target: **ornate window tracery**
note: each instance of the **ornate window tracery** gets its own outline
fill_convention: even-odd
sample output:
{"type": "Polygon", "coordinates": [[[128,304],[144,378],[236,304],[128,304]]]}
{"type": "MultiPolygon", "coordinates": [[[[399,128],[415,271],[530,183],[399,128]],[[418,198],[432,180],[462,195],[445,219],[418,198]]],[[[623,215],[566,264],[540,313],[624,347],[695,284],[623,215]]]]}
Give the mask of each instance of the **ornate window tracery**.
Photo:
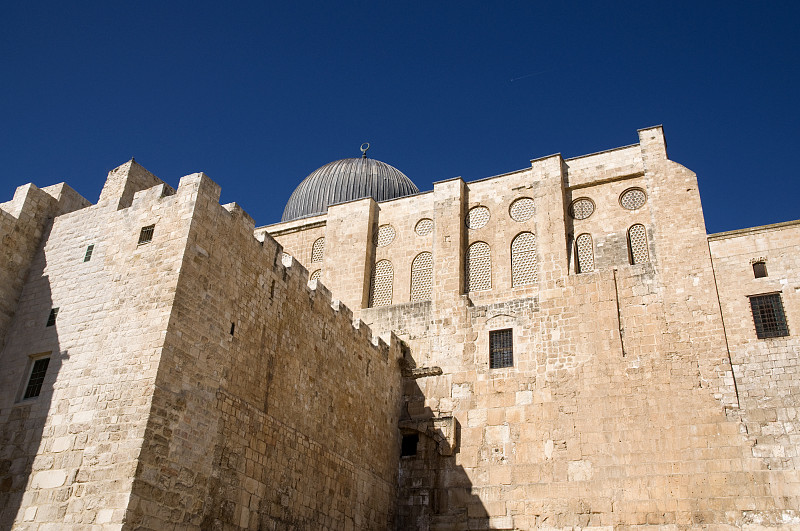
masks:
{"type": "Polygon", "coordinates": [[[512,285],[514,287],[533,284],[537,282],[536,242],[534,233],[529,232],[522,232],[517,235],[512,242],[511,247],[512,285]]]}
{"type": "Polygon", "coordinates": [[[491,289],[491,265],[490,246],[484,242],[475,242],[467,249],[465,262],[466,268],[466,292],[491,289]]]}

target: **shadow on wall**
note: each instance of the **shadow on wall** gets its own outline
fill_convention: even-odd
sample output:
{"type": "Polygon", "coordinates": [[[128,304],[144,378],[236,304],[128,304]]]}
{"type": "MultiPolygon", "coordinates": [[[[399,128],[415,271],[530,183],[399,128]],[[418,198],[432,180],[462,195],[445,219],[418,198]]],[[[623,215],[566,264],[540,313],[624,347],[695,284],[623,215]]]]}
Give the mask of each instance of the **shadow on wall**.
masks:
{"type": "MultiPolygon", "coordinates": [[[[11,334],[21,326],[19,322],[12,322],[6,343],[0,354],[0,366],[15,378],[7,390],[0,413],[0,529],[9,529],[35,520],[38,505],[50,505],[58,510],[59,500],[69,500],[73,488],[65,472],[68,456],[43,457],[36,463],[47,419],[51,412],[54,385],[68,354],[60,351],[57,319],[44,313],[42,321],[33,325],[42,329],[42,335],[29,342],[25,333],[17,332],[13,338],[11,334]],[[26,508],[22,506],[24,496],[26,508]]],[[[39,282],[47,288],[47,294],[37,298],[37,308],[44,308],[45,298],[52,309],[48,278],[43,277],[39,282]]]]}
{"type": "Polygon", "coordinates": [[[425,396],[414,379],[406,378],[404,393],[405,406],[400,421],[400,427],[403,439],[399,470],[398,500],[395,530],[441,531],[477,529],[490,529],[490,521],[488,513],[480,498],[472,493],[472,483],[464,468],[455,461],[459,451],[460,425],[455,417],[439,417],[429,407],[425,407],[425,396]]]}

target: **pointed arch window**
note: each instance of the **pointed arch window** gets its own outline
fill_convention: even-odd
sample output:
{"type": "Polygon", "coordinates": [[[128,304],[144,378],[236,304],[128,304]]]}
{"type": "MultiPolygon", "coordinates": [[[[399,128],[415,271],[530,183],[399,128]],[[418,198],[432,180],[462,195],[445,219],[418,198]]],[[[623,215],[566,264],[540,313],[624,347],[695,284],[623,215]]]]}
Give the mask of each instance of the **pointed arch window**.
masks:
{"type": "Polygon", "coordinates": [[[512,242],[511,247],[512,285],[514,287],[535,284],[537,279],[536,243],[534,234],[530,232],[522,232],[517,235],[512,242]]]}
{"type": "Polygon", "coordinates": [[[583,273],[593,271],[595,268],[593,250],[593,243],[591,235],[585,233],[579,235],[576,239],[575,251],[576,263],[576,273],[583,273]]]}
{"type": "Polygon", "coordinates": [[[490,246],[484,242],[475,242],[467,249],[465,262],[466,268],[466,292],[491,289],[491,267],[490,246]]]}
{"type": "Polygon", "coordinates": [[[641,264],[649,261],[649,256],[646,230],[643,224],[635,224],[629,228],[628,235],[629,253],[631,264],[641,264]]]}
{"type": "Polygon", "coordinates": [[[432,273],[432,254],[429,252],[420,252],[414,259],[412,263],[411,278],[411,302],[431,300],[432,273]]]}
{"type": "Polygon", "coordinates": [[[376,263],[373,272],[371,282],[369,307],[375,307],[388,306],[392,304],[393,280],[393,267],[390,261],[386,260],[381,260],[376,263]]]}

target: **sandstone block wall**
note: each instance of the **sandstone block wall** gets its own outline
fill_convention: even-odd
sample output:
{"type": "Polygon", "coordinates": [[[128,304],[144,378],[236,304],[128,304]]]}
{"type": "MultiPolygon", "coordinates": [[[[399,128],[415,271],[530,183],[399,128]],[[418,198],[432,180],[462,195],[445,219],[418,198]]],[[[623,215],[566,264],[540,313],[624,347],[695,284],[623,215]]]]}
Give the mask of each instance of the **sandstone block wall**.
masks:
{"type": "Polygon", "coordinates": [[[743,421],[752,445],[752,455],[762,460],[764,465],[774,470],[800,470],[800,420],[798,416],[800,404],[800,293],[800,254],[797,249],[800,238],[800,221],[785,223],[710,235],[708,239],[717,281],[727,340],[733,365],[743,421]],[[761,339],[757,338],[749,297],[769,293],[780,294],[788,327],[788,336],[761,339]],[[765,262],[768,276],[755,279],[753,262],[765,262]]]}
{"type": "MultiPolygon", "coordinates": [[[[0,528],[30,529],[103,527],[118,529],[126,509],[151,400],[160,352],[167,326],[188,227],[185,196],[164,194],[169,190],[163,185],[136,193],[129,208],[118,210],[114,203],[99,204],[57,216],[33,259],[0,359],[0,469],[2,489],[0,528]],[[48,355],[50,359],[40,396],[26,400],[22,397],[34,359],[48,355]],[[141,227],[156,224],[153,242],[138,246],[141,227]],[[54,326],[46,326],[52,308],[60,308],[54,326]],[[90,261],[85,261],[87,246],[95,245],[90,261]]],[[[116,170],[122,177],[131,168],[131,164],[116,170]]]]}
{"type": "Polygon", "coordinates": [[[272,528],[363,529],[387,528],[393,516],[399,451],[400,344],[389,334],[388,344],[376,337],[320,284],[308,285],[308,272],[298,264],[283,266],[280,246],[268,236],[263,242],[253,238],[253,221],[235,204],[219,206],[219,187],[201,173],[184,177],[176,191],[162,183],[151,188],[153,175],[131,161],[110,173],[99,204],[56,217],[32,264],[0,358],[0,527],[26,529],[70,528],[125,529],[193,528],[256,529],[272,528]],[[33,361],[43,355],[51,359],[39,397],[22,398],[33,361]],[[154,225],[152,241],[139,244],[141,228],[154,225]],[[60,308],[54,326],[46,325],[51,308],[60,308]],[[91,260],[85,261],[87,246],[94,245],[91,260]]]}
{"type": "MultiPolygon", "coordinates": [[[[356,258],[368,270],[379,259],[391,260],[395,267],[392,306],[367,308],[367,297],[360,298],[360,316],[376,330],[392,330],[408,344],[417,371],[406,381],[402,425],[405,434],[419,433],[418,455],[401,458],[398,528],[451,529],[666,525],[693,526],[712,524],[735,527],[756,523],[778,526],[797,521],[798,481],[792,474],[775,472],[753,455],[745,424],[739,423],[737,395],[727,349],[695,174],[667,158],[662,129],[658,127],[639,131],[639,144],[565,161],[557,155],[532,161],[531,168],[469,183],[457,179],[435,184],[433,192],[368,206],[376,211],[372,226],[393,225],[396,241],[381,248],[365,237],[327,238],[325,266],[331,285],[338,285],[336,257],[356,258]],[[513,285],[511,241],[523,230],[535,234],[536,283],[513,285]],[[465,291],[466,250],[474,242],[485,242],[491,248],[491,290],[465,291]],[[422,250],[433,252],[432,301],[409,303],[410,259],[422,250]],[[489,369],[489,332],[504,329],[513,330],[514,365],[503,369],[489,369]],[[591,234],[594,268],[577,273],[575,240],[579,234],[591,234]],[[645,262],[631,264],[628,230],[638,223],[645,228],[645,262]],[[512,204],[521,197],[533,199],[533,216],[520,222],[511,216],[512,204]],[[632,187],[643,191],[646,202],[634,210],[622,207],[621,194],[632,187]],[[583,220],[571,216],[570,204],[578,198],[590,198],[595,212],[583,220]],[[491,216],[483,226],[468,229],[465,223],[474,207],[487,207],[491,216]],[[414,234],[417,221],[432,218],[435,231],[426,239],[414,234]],[[456,451],[447,452],[445,424],[456,426],[456,451]]],[[[368,200],[330,207],[327,218],[366,216],[368,200]]],[[[303,252],[280,233],[282,225],[268,227],[293,255],[303,252]]],[[[363,277],[347,277],[351,285],[363,277]]]]}

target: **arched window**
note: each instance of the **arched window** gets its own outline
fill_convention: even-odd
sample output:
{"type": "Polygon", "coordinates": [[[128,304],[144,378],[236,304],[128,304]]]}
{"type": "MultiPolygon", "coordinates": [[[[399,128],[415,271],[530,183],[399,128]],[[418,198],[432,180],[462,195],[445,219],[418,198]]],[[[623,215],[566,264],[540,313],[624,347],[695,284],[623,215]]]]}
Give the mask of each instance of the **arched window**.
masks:
{"type": "Polygon", "coordinates": [[[535,235],[530,232],[522,232],[516,236],[512,242],[511,247],[512,285],[514,287],[533,284],[537,282],[537,273],[536,250],[535,235]]]}
{"type": "Polygon", "coordinates": [[[431,296],[432,272],[432,254],[429,252],[420,252],[414,259],[412,263],[411,276],[411,302],[430,300],[431,296]]]}
{"type": "Polygon", "coordinates": [[[576,269],[576,273],[583,273],[592,271],[596,268],[594,264],[593,245],[592,239],[589,234],[585,233],[579,235],[576,239],[575,247],[576,269]]]}
{"type": "Polygon", "coordinates": [[[314,263],[323,261],[325,241],[325,237],[321,237],[314,241],[312,245],[311,262],[314,263]]]}
{"type": "Polygon", "coordinates": [[[636,224],[629,228],[628,233],[629,252],[631,264],[641,264],[649,261],[649,256],[646,232],[644,225],[636,224]]]}
{"type": "Polygon", "coordinates": [[[319,280],[321,277],[322,270],[318,269],[311,273],[310,277],[309,275],[309,280],[319,280]]]}
{"type": "Polygon", "coordinates": [[[386,260],[381,260],[375,264],[371,280],[369,307],[374,307],[387,306],[392,304],[393,267],[390,261],[386,260]]]}
{"type": "Polygon", "coordinates": [[[491,289],[491,267],[490,248],[488,244],[484,242],[474,242],[468,249],[466,253],[466,292],[491,289]]]}

